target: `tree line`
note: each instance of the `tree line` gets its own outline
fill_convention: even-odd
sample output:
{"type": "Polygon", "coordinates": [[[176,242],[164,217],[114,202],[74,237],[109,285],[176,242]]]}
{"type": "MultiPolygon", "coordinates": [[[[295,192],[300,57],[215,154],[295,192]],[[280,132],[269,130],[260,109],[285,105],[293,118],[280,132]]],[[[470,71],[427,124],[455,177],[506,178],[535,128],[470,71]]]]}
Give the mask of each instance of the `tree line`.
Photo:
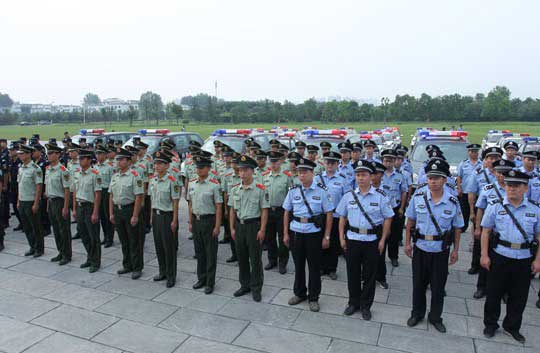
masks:
{"type": "MultiPolygon", "coordinates": [[[[418,97],[407,94],[396,96],[393,101],[386,97],[381,98],[380,104],[362,104],[351,100],[320,102],[312,98],[300,103],[280,102],[267,99],[258,101],[227,101],[205,94],[181,97],[180,104],[172,102],[164,104],[159,94],[152,92],[146,92],[141,95],[137,109],[133,108],[124,112],[120,112],[105,108],[90,112],[83,111],[59,113],[27,113],[13,114],[8,111],[13,102],[7,94],[0,94],[0,124],[14,124],[21,121],[51,120],[56,123],[65,122],[108,122],[121,121],[133,123],[137,121],[143,121],[158,125],[165,120],[169,123],[174,122],[178,124],[190,122],[197,123],[277,123],[318,121],[344,123],[348,122],[411,121],[425,122],[440,121],[450,122],[477,121],[540,121],[540,98],[512,98],[510,90],[503,86],[496,86],[486,95],[480,92],[474,96],[467,96],[456,94],[433,97],[425,93],[418,97]]],[[[83,100],[83,105],[100,103],[99,96],[89,92],[83,100]]]]}

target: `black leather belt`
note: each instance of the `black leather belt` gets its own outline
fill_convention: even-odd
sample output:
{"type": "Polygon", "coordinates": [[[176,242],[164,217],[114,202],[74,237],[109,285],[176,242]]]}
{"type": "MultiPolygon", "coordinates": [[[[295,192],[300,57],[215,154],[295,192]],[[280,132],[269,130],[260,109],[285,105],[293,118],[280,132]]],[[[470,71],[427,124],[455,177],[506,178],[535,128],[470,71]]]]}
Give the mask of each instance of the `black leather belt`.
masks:
{"type": "Polygon", "coordinates": [[[193,214],[193,218],[196,220],[207,220],[215,217],[215,214],[209,214],[199,215],[193,214]]]}
{"type": "Polygon", "coordinates": [[[76,204],[77,202],[77,206],[82,207],[82,206],[86,206],[93,205],[93,203],[92,202],[84,201],[77,201],[76,204]]]}
{"type": "Polygon", "coordinates": [[[497,245],[501,245],[508,248],[515,250],[528,249],[530,248],[530,243],[512,243],[504,240],[500,240],[500,238],[497,242],[497,245]]]}
{"type": "Polygon", "coordinates": [[[134,203],[129,203],[131,204],[122,205],[118,204],[114,204],[114,207],[120,210],[132,207],[134,206],[134,203]]]}
{"type": "Polygon", "coordinates": [[[174,212],[172,211],[164,211],[157,209],[152,209],[153,212],[158,215],[164,215],[171,214],[174,212]]]}
{"type": "Polygon", "coordinates": [[[250,224],[258,222],[260,222],[260,217],[245,219],[242,220],[237,217],[236,220],[238,222],[243,225],[246,224],[250,224]]]}
{"type": "Polygon", "coordinates": [[[347,230],[349,230],[355,233],[365,235],[376,235],[377,233],[377,229],[364,229],[355,227],[348,225],[347,226],[347,230]]]}
{"type": "Polygon", "coordinates": [[[442,241],[443,239],[443,237],[438,235],[427,235],[417,234],[417,239],[420,239],[428,241],[442,241]]]}
{"type": "Polygon", "coordinates": [[[269,209],[273,212],[282,212],[285,210],[280,206],[274,206],[276,207],[272,207],[269,209]]]}
{"type": "Polygon", "coordinates": [[[303,224],[308,223],[315,223],[315,221],[313,217],[302,217],[292,216],[293,220],[303,224]]]}

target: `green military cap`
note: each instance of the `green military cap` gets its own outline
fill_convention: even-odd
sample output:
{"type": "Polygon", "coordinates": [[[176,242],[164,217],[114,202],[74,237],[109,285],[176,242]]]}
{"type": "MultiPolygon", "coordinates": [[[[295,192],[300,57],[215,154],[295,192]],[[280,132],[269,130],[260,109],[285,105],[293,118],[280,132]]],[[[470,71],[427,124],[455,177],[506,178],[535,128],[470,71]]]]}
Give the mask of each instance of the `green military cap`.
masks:
{"type": "Polygon", "coordinates": [[[197,168],[199,168],[208,167],[212,165],[212,160],[208,158],[198,155],[193,158],[193,160],[197,168]]]}
{"type": "Polygon", "coordinates": [[[271,139],[269,142],[270,146],[274,147],[275,146],[279,146],[281,143],[276,139],[271,139]]]}
{"type": "Polygon", "coordinates": [[[154,162],[155,162],[159,161],[165,163],[171,163],[171,157],[166,153],[162,151],[157,151],[152,155],[154,162]]]}
{"type": "Polygon", "coordinates": [[[189,143],[189,145],[198,146],[198,147],[202,147],[202,144],[195,140],[191,140],[189,143]]]}
{"type": "Polygon", "coordinates": [[[323,148],[331,148],[332,146],[329,142],[325,141],[321,141],[323,142],[320,142],[320,147],[323,148]]]}
{"type": "Polygon", "coordinates": [[[104,154],[109,153],[109,151],[105,146],[100,144],[101,145],[98,145],[95,149],[95,153],[98,154],[104,154]]]}
{"type": "Polygon", "coordinates": [[[332,151],[327,152],[323,153],[323,158],[326,160],[333,160],[337,161],[341,160],[342,157],[340,153],[332,151]]]}
{"type": "Polygon", "coordinates": [[[267,157],[267,153],[264,151],[260,149],[258,149],[255,154],[256,154],[256,159],[266,159],[267,157]]]}
{"type": "Polygon", "coordinates": [[[308,154],[310,152],[315,152],[319,151],[319,147],[315,145],[307,145],[306,149],[308,150],[308,154]]]}
{"type": "Polygon", "coordinates": [[[136,146],[140,149],[148,149],[149,145],[142,141],[138,141],[135,145],[136,146]]]}
{"type": "Polygon", "coordinates": [[[296,147],[305,147],[303,148],[307,147],[307,144],[305,142],[301,141],[296,141],[295,144],[296,147]]]}
{"type": "Polygon", "coordinates": [[[172,139],[168,138],[166,138],[160,142],[160,147],[163,147],[169,149],[173,149],[177,146],[176,145],[172,139]]]}
{"type": "Polygon", "coordinates": [[[213,145],[216,147],[220,147],[223,146],[223,143],[220,141],[216,139],[216,140],[213,141],[213,145]]]}
{"type": "Polygon", "coordinates": [[[211,158],[213,155],[213,153],[201,149],[198,154],[200,156],[207,158],[211,158]]]}
{"type": "Polygon", "coordinates": [[[222,151],[223,156],[231,156],[233,152],[232,148],[227,145],[223,144],[222,151]]]}
{"type": "Polygon", "coordinates": [[[289,151],[289,147],[282,143],[280,143],[278,149],[278,151],[283,151],[287,152],[289,151]]]}
{"type": "Polygon", "coordinates": [[[70,141],[68,150],[69,152],[73,151],[77,151],[80,150],[81,146],[75,143],[71,142],[70,141]]]}
{"type": "MultiPolygon", "coordinates": [[[[191,152],[196,152],[200,151],[201,148],[199,146],[191,145],[189,147],[188,145],[188,150],[191,152]]],[[[165,146],[161,146],[164,147],[165,149],[165,146]]]]}
{"type": "Polygon", "coordinates": [[[126,145],[125,148],[127,150],[130,152],[135,154],[139,152],[140,151],[139,148],[135,147],[136,146],[126,145]]]}
{"type": "Polygon", "coordinates": [[[87,157],[88,158],[93,158],[94,156],[94,155],[93,151],[89,150],[81,149],[79,152],[79,158],[87,157]]]}
{"type": "Polygon", "coordinates": [[[287,157],[290,160],[294,162],[298,161],[298,160],[303,157],[298,153],[296,152],[290,152],[287,157]]]}
{"type": "Polygon", "coordinates": [[[116,153],[115,159],[125,158],[132,159],[130,158],[134,155],[131,152],[126,149],[118,147],[115,151],[116,153]]]}
{"type": "Polygon", "coordinates": [[[172,150],[165,149],[161,148],[163,149],[158,150],[168,156],[171,160],[172,162],[172,158],[174,157],[174,154],[170,151],[172,150]]]}
{"type": "Polygon", "coordinates": [[[63,149],[61,148],[56,144],[48,143],[49,144],[45,144],[46,150],[47,148],[47,153],[54,152],[56,152],[61,153],[63,149]]]}
{"type": "Polygon", "coordinates": [[[239,162],[239,158],[241,155],[237,152],[233,152],[232,154],[232,158],[231,162],[237,164],[239,162]]]}
{"type": "Polygon", "coordinates": [[[20,144],[18,149],[17,153],[21,154],[26,153],[32,153],[34,150],[34,148],[23,144],[20,144]]]}
{"type": "Polygon", "coordinates": [[[238,166],[241,167],[250,168],[254,169],[258,166],[257,162],[250,157],[246,155],[242,155],[239,157],[238,166]]]}
{"type": "Polygon", "coordinates": [[[252,141],[250,145],[247,147],[250,149],[260,149],[262,148],[261,145],[254,141],[252,141]]]}
{"type": "Polygon", "coordinates": [[[250,138],[247,138],[244,142],[245,145],[250,146],[254,141],[253,137],[248,137],[250,138]]]}
{"type": "Polygon", "coordinates": [[[272,163],[273,162],[280,160],[282,157],[283,159],[284,154],[279,152],[271,151],[268,154],[269,159],[272,163]]]}

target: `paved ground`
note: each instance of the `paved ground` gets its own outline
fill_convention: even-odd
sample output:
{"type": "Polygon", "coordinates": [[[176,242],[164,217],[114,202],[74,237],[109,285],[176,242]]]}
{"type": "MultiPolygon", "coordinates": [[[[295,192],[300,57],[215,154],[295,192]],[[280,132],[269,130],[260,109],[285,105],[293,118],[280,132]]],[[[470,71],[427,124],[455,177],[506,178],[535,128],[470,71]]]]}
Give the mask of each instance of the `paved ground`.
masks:
{"type": "Polygon", "coordinates": [[[7,352],[173,352],[181,353],[194,352],[275,352],[300,353],[337,352],[341,353],[372,352],[376,353],[405,352],[538,352],[540,348],[540,310],[534,306],[540,280],[533,280],[522,331],[527,338],[526,346],[517,344],[500,331],[492,340],[485,340],[482,334],[483,301],[472,299],[476,277],[465,272],[470,262],[466,234],[458,264],[452,268],[447,287],[444,318],[449,334],[440,334],[425,322],[413,329],[406,327],[406,321],[410,313],[412,288],[410,261],[402,255],[400,267],[393,269],[389,266],[389,291],[377,288],[372,321],[366,322],[357,314],[350,318],[341,315],[348,300],[344,262],[341,258],[338,281],[323,279],[320,313],[311,313],[306,306],[289,307],[286,302],[291,295],[293,265],[289,264],[289,274],[281,275],[275,271],[265,272],[262,303],[254,303],[249,295],[237,300],[231,295],[238,287],[238,268],[224,263],[230,252],[228,245],[221,245],[219,251],[218,277],[214,294],[209,296],[190,288],[196,280],[192,242],[186,239],[186,224],[183,216],[177,286],[167,290],[163,284],[150,281],[157,271],[154,247],[151,236],[147,238],[143,279],[136,281],[115,274],[120,265],[121,252],[118,246],[103,250],[103,268],[94,275],[78,268],[85,257],[81,241],[74,241],[74,261],[63,268],[48,261],[56,254],[53,236],[46,237],[46,255],[39,259],[28,259],[21,255],[28,249],[23,233],[8,230],[5,252],[0,253],[0,352],[7,352]]]}

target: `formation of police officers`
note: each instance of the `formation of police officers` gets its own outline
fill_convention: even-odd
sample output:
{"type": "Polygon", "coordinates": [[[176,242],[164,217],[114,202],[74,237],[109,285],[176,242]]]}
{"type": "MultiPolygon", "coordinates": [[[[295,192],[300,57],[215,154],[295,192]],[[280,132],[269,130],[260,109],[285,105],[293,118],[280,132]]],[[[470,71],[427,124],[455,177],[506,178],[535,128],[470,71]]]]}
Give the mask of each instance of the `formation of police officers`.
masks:
{"type": "Polygon", "coordinates": [[[517,159],[517,144],[509,141],[503,148],[493,147],[482,151],[477,143],[468,145],[468,158],[460,163],[456,179],[452,177],[444,154],[436,144],[426,146],[427,158],[419,172],[416,188],[412,187],[412,168],[403,145],[384,150],[375,158],[376,144],[372,141],[338,144],[339,153],[331,150],[332,144],[323,141],[317,146],[298,141],[293,152],[277,140],[270,141],[271,149],[265,152],[252,138],[245,140],[246,154],[240,154],[218,140],[214,141],[215,153],[207,152],[192,140],[183,170],[173,140],[162,140],[158,151],[149,156],[146,144],[136,139],[133,146],[121,147],[120,141],[103,141],[98,138],[93,146],[72,143],[66,136],[61,149],[52,138],[44,148],[39,143],[39,136],[34,135],[28,144],[23,138],[8,145],[1,139],[3,201],[0,251],[3,247],[3,229],[8,226],[10,204],[14,211],[30,247],[25,256],[41,257],[44,251],[43,235],[51,225],[59,254],[51,259],[61,265],[70,263],[72,238],[81,237],[88,259],[80,266],[92,272],[98,271],[101,263],[101,246],[110,247],[116,230],[124,257],[118,274],[130,273],[133,280],[142,277],[145,234],[152,230],[159,268],[153,281],[166,281],[167,288],[175,285],[177,266],[179,203],[182,187],[188,204],[188,223],[194,244],[198,281],[192,286],[209,294],[214,291],[218,243],[230,243],[232,256],[226,262],[238,262],[240,288],[234,292],[235,298],[250,293],[255,302],[261,301],[264,272],[277,267],[280,274],[286,274],[290,251],[295,265],[294,294],[288,305],[296,305],[307,300],[310,311],[320,311],[321,275],[335,280],[339,255],[345,255],[349,300],[344,315],[351,315],[359,311],[364,320],[370,320],[376,284],[387,289],[386,252],[393,268],[398,266],[399,245],[403,245],[405,254],[412,258],[413,288],[411,316],[406,323],[412,327],[424,319],[427,310],[426,293],[429,286],[432,295],[427,319],[439,332],[446,332],[442,316],[449,265],[457,263],[461,235],[471,220],[474,245],[470,274],[479,274],[475,299],[486,297],[484,309],[485,337],[493,337],[497,329],[502,301],[506,301],[507,311],[502,324],[504,330],[519,342],[526,342],[520,331],[532,276],[540,271],[538,240],[540,233],[540,175],[537,171],[538,153],[530,150],[517,159]],[[71,236],[71,215],[77,220],[77,235],[71,236]],[[263,269],[262,250],[267,249],[268,263],[263,269]],[[225,226],[224,239],[218,242],[221,226],[225,226]]]}

